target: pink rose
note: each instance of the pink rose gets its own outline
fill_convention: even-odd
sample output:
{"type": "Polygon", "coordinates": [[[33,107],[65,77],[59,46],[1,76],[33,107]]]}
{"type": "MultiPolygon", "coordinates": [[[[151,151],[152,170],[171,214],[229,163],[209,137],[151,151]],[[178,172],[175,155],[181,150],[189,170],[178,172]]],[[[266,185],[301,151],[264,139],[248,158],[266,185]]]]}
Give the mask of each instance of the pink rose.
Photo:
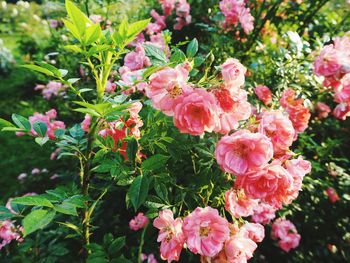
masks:
{"type": "Polygon", "coordinates": [[[241,227],[240,231],[244,231],[246,232],[246,236],[252,240],[257,243],[262,242],[265,236],[265,230],[263,225],[256,223],[246,223],[241,227]]]}
{"type": "Polygon", "coordinates": [[[265,225],[270,223],[275,217],[276,208],[267,203],[259,203],[254,209],[252,217],[252,221],[256,223],[259,223],[265,225]]]}
{"type": "Polygon", "coordinates": [[[176,0],[159,0],[159,3],[161,3],[164,15],[167,16],[169,16],[173,11],[175,7],[176,0]]]}
{"type": "Polygon", "coordinates": [[[244,235],[242,235],[238,234],[231,237],[225,244],[225,254],[228,262],[242,263],[247,262],[247,260],[253,257],[253,254],[257,247],[257,244],[252,240],[244,235]]]}
{"type": "Polygon", "coordinates": [[[350,104],[342,103],[340,103],[335,107],[333,111],[333,115],[337,118],[341,120],[345,120],[346,118],[350,116],[350,104]]]}
{"type": "Polygon", "coordinates": [[[0,250],[5,246],[10,243],[14,240],[21,242],[24,240],[21,237],[21,232],[23,232],[23,229],[20,227],[16,227],[10,220],[6,220],[4,221],[0,221],[0,241],[1,239],[0,246],[0,250]]]}
{"type": "Polygon", "coordinates": [[[155,228],[159,229],[159,233],[158,237],[157,242],[161,242],[160,251],[162,260],[166,260],[169,262],[173,261],[178,261],[185,241],[184,235],[182,229],[182,221],[180,218],[174,219],[172,211],[167,209],[160,212],[158,217],[154,220],[153,225],[155,228]]]}
{"type": "Polygon", "coordinates": [[[136,70],[142,69],[151,65],[150,59],[147,57],[144,49],[142,45],[140,44],[138,44],[135,49],[135,51],[133,51],[127,54],[124,59],[124,65],[133,71],[136,70]]]}
{"type": "Polygon", "coordinates": [[[238,218],[243,217],[247,217],[253,214],[253,211],[254,207],[258,205],[258,200],[252,199],[246,197],[244,192],[239,190],[229,189],[225,194],[225,209],[231,213],[234,217],[238,218]]]}
{"type": "Polygon", "coordinates": [[[196,89],[186,92],[174,100],[174,125],[178,128],[181,133],[187,133],[193,135],[202,135],[206,132],[212,132],[217,125],[218,121],[218,111],[214,95],[201,88],[196,88],[196,89]]]}
{"type": "Polygon", "coordinates": [[[243,29],[246,34],[248,34],[252,32],[254,28],[254,18],[251,14],[250,12],[250,8],[243,8],[240,14],[239,20],[243,29]]]}
{"type": "Polygon", "coordinates": [[[218,133],[225,134],[229,133],[232,130],[237,129],[239,125],[239,121],[245,120],[249,118],[251,114],[251,106],[247,99],[247,94],[245,90],[239,89],[233,89],[229,90],[224,88],[220,88],[212,90],[212,92],[216,98],[219,110],[219,120],[218,124],[215,128],[214,131],[218,133]]]}
{"type": "Polygon", "coordinates": [[[222,63],[221,70],[222,74],[225,85],[230,88],[237,88],[244,85],[246,69],[237,59],[230,58],[229,57],[223,65],[222,63]]]}
{"type": "Polygon", "coordinates": [[[291,188],[293,181],[293,177],[289,174],[287,170],[278,163],[272,163],[256,171],[251,171],[243,175],[238,176],[235,183],[237,187],[244,189],[245,192],[248,197],[261,200],[275,206],[276,207],[280,207],[289,200],[289,192],[291,188]]]}
{"type": "Polygon", "coordinates": [[[321,119],[327,118],[329,114],[331,111],[330,107],[326,104],[321,102],[317,102],[316,107],[315,107],[318,113],[318,118],[321,119]]]}
{"type": "Polygon", "coordinates": [[[263,85],[259,85],[255,87],[254,91],[257,96],[265,105],[269,105],[272,101],[272,93],[268,87],[263,85]]]}
{"type": "Polygon", "coordinates": [[[188,77],[189,72],[184,68],[179,65],[175,68],[168,67],[161,70],[155,73],[150,76],[150,83],[148,87],[146,87],[146,96],[152,100],[153,107],[160,110],[167,115],[171,116],[173,115],[174,105],[175,98],[182,94],[185,91],[191,90],[187,83],[188,77]]]}
{"type": "Polygon", "coordinates": [[[82,130],[83,130],[88,133],[90,129],[91,121],[91,116],[88,114],[86,114],[83,121],[82,120],[81,126],[82,130]]]}
{"type": "Polygon", "coordinates": [[[294,140],[295,132],[292,122],[289,120],[288,116],[286,116],[280,111],[264,111],[260,117],[259,132],[267,136],[271,141],[273,145],[274,155],[283,155],[289,148],[292,144],[294,140]]]}
{"type": "Polygon", "coordinates": [[[195,210],[184,219],[183,227],[183,231],[185,235],[188,249],[195,254],[199,254],[204,256],[213,257],[219,253],[223,249],[224,243],[229,237],[230,229],[229,231],[228,223],[226,219],[220,216],[217,210],[210,207],[201,208],[197,207],[195,210]]]}
{"type": "Polygon", "coordinates": [[[137,215],[134,219],[130,220],[129,225],[130,229],[135,230],[133,231],[138,231],[138,230],[143,228],[148,224],[149,220],[144,214],[140,212],[137,215]]]}
{"type": "Polygon", "coordinates": [[[290,221],[282,218],[278,218],[272,225],[271,238],[274,239],[279,239],[278,244],[283,251],[288,252],[292,249],[296,248],[299,244],[301,238],[299,234],[298,235],[297,230],[293,223],[290,221]]]}
{"type": "Polygon", "coordinates": [[[328,195],[329,200],[331,203],[335,203],[340,200],[340,198],[335,190],[335,189],[330,187],[330,189],[329,187],[326,191],[327,197],[328,195]]]}
{"type": "Polygon", "coordinates": [[[260,133],[252,133],[247,130],[241,130],[229,135],[222,137],[218,143],[215,150],[215,157],[222,170],[226,172],[238,175],[243,174],[252,169],[256,169],[268,163],[273,155],[273,147],[271,141],[264,135],[260,133]]]}

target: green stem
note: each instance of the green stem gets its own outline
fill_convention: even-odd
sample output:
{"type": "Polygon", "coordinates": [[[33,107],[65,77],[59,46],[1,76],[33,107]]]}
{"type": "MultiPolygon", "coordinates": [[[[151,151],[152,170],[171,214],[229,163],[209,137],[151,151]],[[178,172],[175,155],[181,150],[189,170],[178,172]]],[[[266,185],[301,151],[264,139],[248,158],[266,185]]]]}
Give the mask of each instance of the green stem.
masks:
{"type": "Polygon", "coordinates": [[[141,256],[144,242],[144,238],[148,225],[148,223],[144,228],[142,232],[141,237],[140,243],[138,251],[138,263],[142,263],[142,261],[141,256]]]}

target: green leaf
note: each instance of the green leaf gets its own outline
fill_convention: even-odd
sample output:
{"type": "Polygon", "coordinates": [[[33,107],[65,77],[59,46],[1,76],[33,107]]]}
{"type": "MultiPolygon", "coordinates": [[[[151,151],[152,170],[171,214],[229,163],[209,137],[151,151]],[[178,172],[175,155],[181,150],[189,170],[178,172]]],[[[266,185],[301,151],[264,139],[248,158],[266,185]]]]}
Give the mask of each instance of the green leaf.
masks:
{"type": "MultiPolygon", "coordinates": [[[[83,53],[83,50],[79,47],[81,46],[75,45],[67,45],[63,47],[66,49],[72,51],[76,53],[83,53]]],[[[69,24],[70,22],[66,20],[69,24]]],[[[74,35],[72,32],[73,36],[74,36],[74,35]]]]}
{"type": "Polygon", "coordinates": [[[148,171],[157,170],[165,166],[166,163],[169,158],[169,156],[162,155],[160,154],[156,154],[143,161],[142,166],[142,170],[144,171],[148,171]]]}
{"type": "Polygon", "coordinates": [[[77,212],[76,207],[74,204],[67,202],[64,201],[62,204],[55,205],[54,208],[57,212],[64,214],[70,215],[77,216],[77,212]]]}
{"type": "Polygon", "coordinates": [[[58,222],[59,224],[67,227],[73,230],[80,235],[82,235],[82,232],[79,227],[71,223],[67,222],[58,222]]]}
{"type": "Polygon", "coordinates": [[[54,73],[47,69],[33,64],[29,64],[31,65],[21,65],[20,67],[26,68],[37,72],[42,73],[49,76],[54,76],[54,73]]]}
{"type": "Polygon", "coordinates": [[[166,201],[168,200],[168,192],[166,186],[162,183],[158,183],[156,180],[155,186],[154,188],[158,196],[162,199],[166,201]]]}
{"type": "Polygon", "coordinates": [[[181,63],[185,61],[186,60],[186,56],[183,51],[177,48],[176,48],[173,54],[171,55],[170,60],[172,62],[181,63]]]}
{"type": "Polygon", "coordinates": [[[111,244],[109,245],[108,249],[108,253],[112,255],[115,255],[115,253],[121,250],[125,245],[125,236],[121,236],[123,237],[119,237],[113,240],[111,244]]]}
{"type": "Polygon", "coordinates": [[[53,204],[47,199],[39,195],[34,195],[36,196],[28,196],[15,198],[11,200],[11,203],[19,204],[23,205],[32,206],[41,206],[53,208],[53,204]]]}
{"type": "Polygon", "coordinates": [[[129,27],[127,19],[123,19],[119,26],[118,31],[119,35],[125,40],[127,37],[128,29],[128,25],[129,27]]]}
{"type": "Polygon", "coordinates": [[[135,162],[136,154],[138,150],[138,143],[136,139],[134,138],[132,138],[127,144],[127,148],[126,153],[129,160],[133,165],[135,162]]]}
{"type": "Polygon", "coordinates": [[[5,131],[18,132],[23,132],[23,129],[22,129],[15,127],[5,127],[1,129],[1,131],[5,131]]]}
{"type": "Polygon", "coordinates": [[[28,119],[20,115],[16,114],[12,114],[12,116],[11,116],[14,123],[20,128],[26,131],[29,131],[31,129],[31,125],[28,119]]]}
{"type": "Polygon", "coordinates": [[[59,73],[61,77],[65,77],[67,75],[68,71],[69,70],[63,69],[58,69],[59,73]]]}
{"type": "Polygon", "coordinates": [[[145,51],[147,56],[154,60],[155,60],[156,65],[163,65],[167,63],[167,58],[164,52],[159,48],[152,44],[144,44],[145,51]]]}
{"type": "Polygon", "coordinates": [[[0,127],[15,127],[12,123],[4,119],[0,118],[0,127]]]}
{"type": "Polygon", "coordinates": [[[43,146],[47,141],[48,143],[49,138],[47,137],[36,137],[35,140],[35,142],[41,146],[43,146]]]}
{"type": "Polygon", "coordinates": [[[79,139],[83,137],[85,133],[82,129],[80,124],[76,124],[71,128],[69,130],[69,134],[74,138],[79,139]]]}
{"type": "Polygon", "coordinates": [[[43,68],[44,68],[50,71],[51,72],[56,76],[61,77],[61,74],[57,68],[50,64],[43,62],[36,62],[37,64],[43,68]]]}
{"type": "Polygon", "coordinates": [[[92,24],[91,26],[86,29],[85,42],[86,45],[89,45],[97,41],[99,38],[101,34],[101,28],[99,24],[92,24]]]}
{"type": "Polygon", "coordinates": [[[14,217],[14,213],[13,215],[10,210],[3,206],[0,206],[0,221],[6,220],[8,219],[12,219],[10,218],[14,217]]]}
{"type": "Polygon", "coordinates": [[[87,24],[93,24],[91,20],[77,7],[70,1],[68,0],[66,0],[66,8],[68,15],[72,22],[75,27],[77,28],[78,32],[80,32],[80,35],[83,35],[85,32],[87,24]]]}
{"type": "Polygon", "coordinates": [[[53,219],[55,216],[55,211],[51,210],[50,211],[44,210],[34,210],[24,218],[22,222],[24,229],[24,237],[36,231],[37,230],[41,229],[48,225],[53,219]]]}
{"type": "MultiPolygon", "coordinates": [[[[62,19],[62,20],[66,27],[69,31],[75,38],[81,42],[81,36],[76,26],[71,22],[65,19],[62,19]]],[[[72,48],[74,47],[71,45],[65,47],[75,52],[80,53],[84,51],[80,48],[76,47],[72,48]]]]}
{"type": "Polygon", "coordinates": [[[195,38],[188,44],[187,48],[186,53],[188,57],[194,57],[198,51],[198,42],[196,38],[195,38]]]}
{"type": "Polygon", "coordinates": [[[59,138],[65,134],[65,130],[63,129],[58,129],[54,131],[54,134],[56,138],[59,138]]]}
{"type": "Polygon", "coordinates": [[[38,121],[34,123],[33,126],[34,131],[40,136],[43,137],[45,137],[47,130],[47,128],[46,123],[39,121],[38,121]]]}
{"type": "Polygon", "coordinates": [[[135,210],[136,211],[145,201],[147,197],[149,188],[149,182],[147,178],[147,177],[140,175],[139,176],[135,178],[128,191],[128,195],[133,206],[135,210]]]}
{"type": "Polygon", "coordinates": [[[146,28],[149,23],[150,23],[151,19],[147,19],[139,21],[138,21],[128,25],[127,32],[128,40],[127,42],[134,40],[134,38],[146,28]]]}

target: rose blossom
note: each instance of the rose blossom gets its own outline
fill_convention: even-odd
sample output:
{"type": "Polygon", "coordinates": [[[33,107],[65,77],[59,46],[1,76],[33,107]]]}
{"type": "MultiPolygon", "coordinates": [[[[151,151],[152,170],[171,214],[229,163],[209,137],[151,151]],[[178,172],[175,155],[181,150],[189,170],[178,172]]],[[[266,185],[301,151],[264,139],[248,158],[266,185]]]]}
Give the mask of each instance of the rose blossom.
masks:
{"type": "Polygon", "coordinates": [[[326,193],[331,203],[335,203],[340,200],[340,198],[335,190],[335,189],[330,187],[330,189],[329,187],[326,191],[326,193]]]}
{"type": "Polygon", "coordinates": [[[263,111],[260,117],[259,132],[267,136],[271,141],[273,145],[274,155],[279,155],[283,154],[287,151],[294,141],[295,131],[292,123],[287,116],[286,116],[280,111],[263,111]]]}
{"type": "Polygon", "coordinates": [[[289,200],[290,190],[293,182],[293,178],[286,169],[282,167],[278,162],[274,162],[258,170],[249,172],[245,174],[238,176],[235,183],[236,187],[242,188],[245,192],[248,197],[261,200],[277,207],[281,207],[282,204],[287,204],[289,200]]]}
{"type": "Polygon", "coordinates": [[[174,100],[174,125],[178,128],[181,133],[187,133],[193,135],[202,135],[206,132],[212,132],[217,125],[218,121],[218,111],[214,95],[201,88],[196,88],[196,89],[186,92],[174,100]]]}
{"type": "Polygon", "coordinates": [[[176,0],[159,0],[159,2],[162,6],[163,12],[165,16],[169,16],[173,11],[175,7],[176,0]]]}
{"type": "Polygon", "coordinates": [[[134,219],[130,220],[129,225],[130,229],[135,230],[133,231],[138,231],[138,230],[143,228],[147,225],[149,221],[148,217],[143,214],[141,212],[137,214],[137,215],[134,219]]]}
{"type": "Polygon", "coordinates": [[[180,218],[174,219],[172,211],[168,209],[166,209],[160,212],[159,211],[159,216],[154,220],[153,225],[155,228],[159,229],[159,234],[156,242],[161,242],[160,251],[162,260],[166,260],[169,262],[173,261],[178,261],[185,241],[184,235],[182,229],[182,221],[180,218]]]}
{"type": "Polygon", "coordinates": [[[350,104],[343,103],[339,103],[335,108],[334,107],[333,114],[337,119],[344,120],[348,117],[350,116],[350,104]]]}
{"type": "Polygon", "coordinates": [[[318,118],[321,119],[327,118],[329,114],[331,111],[330,107],[326,104],[321,102],[317,102],[316,107],[316,109],[318,113],[318,118]]]}
{"type": "Polygon", "coordinates": [[[250,104],[247,100],[247,94],[245,90],[239,89],[233,89],[229,90],[225,88],[219,88],[211,91],[215,96],[218,105],[219,111],[219,121],[217,125],[214,130],[215,132],[223,134],[227,134],[232,130],[237,129],[239,125],[239,121],[245,120],[249,118],[251,114],[252,108],[250,104]]]}
{"type": "Polygon", "coordinates": [[[274,239],[279,239],[278,244],[282,250],[286,251],[284,252],[289,252],[291,249],[296,248],[299,244],[301,238],[299,234],[298,235],[297,230],[293,223],[290,221],[282,218],[278,218],[272,225],[271,238],[274,239]]]}
{"type": "Polygon", "coordinates": [[[226,86],[230,88],[237,88],[243,85],[245,81],[245,77],[246,69],[237,59],[229,58],[221,66],[221,70],[223,79],[226,86]]]}
{"type": "Polygon", "coordinates": [[[145,67],[147,67],[151,65],[150,59],[147,57],[144,49],[142,45],[140,44],[138,44],[135,49],[135,51],[129,52],[124,58],[124,65],[130,69],[132,71],[141,69],[145,67]]]}
{"type": "Polygon", "coordinates": [[[183,227],[183,231],[186,238],[187,246],[191,252],[205,256],[212,257],[218,254],[222,250],[224,243],[229,237],[229,231],[228,223],[226,219],[220,216],[217,210],[210,207],[201,208],[197,207],[195,210],[184,219],[183,227]]]}
{"type": "Polygon", "coordinates": [[[248,198],[243,191],[236,190],[234,189],[229,189],[225,194],[225,209],[231,213],[235,218],[246,217],[252,215],[254,207],[258,205],[258,200],[248,198]]]}
{"type": "Polygon", "coordinates": [[[268,224],[276,217],[275,212],[276,212],[276,208],[267,203],[262,203],[264,202],[260,203],[254,208],[254,209],[252,217],[252,221],[256,223],[259,223],[264,225],[268,224]]]}
{"type": "Polygon", "coordinates": [[[269,105],[272,101],[272,93],[268,87],[263,85],[259,85],[255,87],[254,91],[257,96],[265,105],[269,105]]]}
{"type": "Polygon", "coordinates": [[[265,230],[263,226],[261,224],[257,223],[246,223],[241,227],[240,231],[246,231],[246,235],[252,240],[257,243],[262,242],[265,236],[265,230]]]}
{"type": "Polygon", "coordinates": [[[273,155],[273,147],[271,141],[264,135],[260,133],[252,133],[247,130],[241,130],[229,135],[227,135],[221,138],[216,147],[215,154],[216,159],[222,170],[229,173],[238,174],[236,175],[243,174],[252,169],[258,168],[268,163],[273,155]]]}
{"type": "Polygon", "coordinates": [[[6,220],[4,221],[0,221],[0,241],[1,239],[0,246],[0,250],[5,246],[11,242],[12,240],[16,240],[20,242],[24,241],[23,240],[21,237],[20,233],[22,229],[21,227],[17,228],[10,220],[6,220]]]}
{"type": "Polygon", "coordinates": [[[174,68],[167,67],[155,73],[150,76],[150,83],[148,87],[146,87],[146,96],[152,100],[153,107],[160,110],[167,115],[172,116],[173,114],[174,102],[175,98],[182,94],[183,92],[192,89],[187,85],[188,76],[189,72],[182,66],[179,65],[174,68]]]}

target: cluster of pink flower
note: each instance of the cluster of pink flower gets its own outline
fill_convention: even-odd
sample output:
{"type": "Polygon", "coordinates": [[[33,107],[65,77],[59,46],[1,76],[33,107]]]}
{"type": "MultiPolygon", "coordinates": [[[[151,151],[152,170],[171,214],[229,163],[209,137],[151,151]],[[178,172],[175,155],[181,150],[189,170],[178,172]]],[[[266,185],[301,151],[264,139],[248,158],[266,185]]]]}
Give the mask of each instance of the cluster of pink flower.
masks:
{"type": "Polygon", "coordinates": [[[141,255],[141,260],[144,261],[148,261],[145,263],[158,263],[158,262],[155,257],[154,254],[151,254],[147,255],[143,253],[141,255]]]}
{"type": "MultiPolygon", "coordinates": [[[[54,140],[55,138],[55,131],[59,129],[65,129],[65,125],[64,122],[55,120],[57,116],[57,111],[54,109],[52,109],[43,114],[35,112],[34,115],[29,117],[29,122],[31,123],[32,127],[31,132],[30,130],[31,135],[35,136],[39,136],[33,127],[34,123],[39,121],[45,123],[47,127],[47,131],[45,135],[49,137],[49,139],[54,140]]],[[[21,132],[17,132],[16,135],[18,136],[22,136],[26,134],[22,132],[21,132]]]]}
{"type": "Polygon", "coordinates": [[[220,9],[225,17],[225,21],[223,25],[226,28],[228,28],[233,25],[233,26],[237,27],[238,23],[239,22],[245,33],[248,34],[254,29],[254,18],[251,14],[250,12],[250,8],[246,8],[246,1],[242,0],[222,0],[219,5],[220,9]]]}
{"type": "Polygon", "coordinates": [[[170,262],[179,260],[181,252],[184,246],[188,248],[192,253],[201,255],[202,260],[206,262],[210,260],[223,260],[219,262],[233,262],[231,263],[245,262],[253,256],[253,253],[257,247],[256,243],[261,242],[265,235],[264,228],[261,224],[247,223],[239,227],[237,224],[230,223],[224,218],[220,216],[217,210],[210,207],[201,208],[197,207],[195,210],[183,219],[179,218],[174,219],[172,211],[167,209],[160,212],[158,217],[154,220],[153,225],[160,230],[157,241],[161,243],[160,248],[161,258],[170,262]]]}
{"type": "Polygon", "coordinates": [[[140,212],[140,213],[136,214],[138,215],[134,217],[136,218],[130,220],[129,225],[130,229],[134,231],[137,231],[143,228],[147,225],[149,221],[148,217],[144,215],[144,214],[140,212]]]}
{"type": "Polygon", "coordinates": [[[202,135],[206,132],[217,132],[222,134],[226,134],[232,130],[238,128],[240,121],[248,119],[251,114],[251,106],[247,100],[247,92],[239,87],[244,84],[246,68],[235,59],[228,59],[222,66],[222,74],[224,82],[220,87],[215,87],[209,90],[201,88],[196,88],[188,82],[190,68],[187,64],[179,65],[174,68],[167,67],[151,75],[149,84],[146,88],[146,96],[151,99],[154,107],[169,116],[173,116],[174,120],[174,125],[179,129],[181,133],[187,133],[193,135],[202,135]]]}
{"type": "Polygon", "coordinates": [[[4,220],[6,221],[0,221],[0,250],[5,246],[10,243],[11,243],[11,241],[15,240],[19,242],[22,242],[23,240],[21,236],[22,231],[23,233],[23,229],[24,228],[15,226],[12,221],[8,220],[4,220]]]}
{"type": "MultiPolygon", "coordinates": [[[[123,155],[126,160],[127,158],[126,151],[127,147],[127,143],[124,139],[129,135],[133,135],[136,138],[140,138],[140,129],[143,125],[143,121],[141,119],[138,114],[142,108],[142,104],[139,102],[135,102],[127,109],[130,115],[127,120],[121,119],[116,121],[110,122],[105,122],[105,128],[99,130],[98,135],[104,138],[111,137],[114,141],[114,146],[113,151],[119,151],[123,155]],[[121,146],[119,148],[119,142],[121,142],[121,146]]],[[[91,120],[91,116],[86,114],[85,118],[81,124],[82,129],[86,132],[89,132],[90,128],[91,120]]]]}
{"type": "Polygon", "coordinates": [[[66,86],[62,85],[62,83],[54,81],[50,81],[48,84],[44,85],[40,84],[36,85],[35,90],[40,90],[43,96],[46,100],[50,100],[53,96],[62,96],[65,94],[65,90],[68,88],[66,86]]]}
{"type": "Polygon", "coordinates": [[[297,247],[299,244],[301,237],[297,232],[296,228],[292,222],[288,220],[280,218],[279,218],[272,223],[272,228],[271,235],[272,239],[279,240],[278,243],[279,247],[286,252],[288,252],[292,249],[297,247]]]}
{"type": "Polygon", "coordinates": [[[174,26],[174,30],[181,30],[185,26],[191,23],[192,18],[190,14],[190,6],[187,0],[159,0],[159,3],[162,5],[163,15],[159,15],[155,10],[150,11],[152,16],[156,21],[155,23],[151,23],[148,27],[148,32],[155,32],[160,31],[166,28],[166,24],[165,22],[166,18],[172,14],[175,9],[176,16],[177,16],[176,20],[176,24],[174,26]]]}
{"type": "Polygon", "coordinates": [[[323,76],[324,78],[323,85],[326,87],[332,87],[334,94],[334,101],[338,104],[333,111],[333,115],[338,119],[345,120],[350,114],[350,39],[347,37],[339,37],[334,39],[333,44],[326,45],[323,49],[320,54],[316,59],[314,63],[314,71],[317,76],[323,76]]]}

